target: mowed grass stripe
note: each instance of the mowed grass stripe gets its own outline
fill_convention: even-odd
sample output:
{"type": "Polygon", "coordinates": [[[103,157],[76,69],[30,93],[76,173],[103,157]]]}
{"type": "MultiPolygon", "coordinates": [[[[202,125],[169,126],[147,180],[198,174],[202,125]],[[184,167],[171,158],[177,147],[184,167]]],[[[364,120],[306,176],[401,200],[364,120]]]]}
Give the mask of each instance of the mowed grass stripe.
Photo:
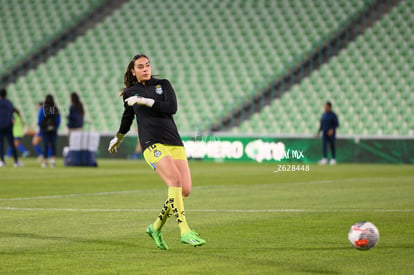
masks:
{"type": "Polygon", "coordinates": [[[0,171],[0,253],[0,274],[358,274],[412,274],[414,267],[414,165],[364,165],[342,164],[335,166],[310,165],[310,172],[274,173],[276,164],[190,162],[195,190],[185,201],[186,213],[190,226],[208,241],[206,245],[197,249],[180,244],[178,225],[172,218],[163,229],[170,251],[159,251],[145,232],[146,227],[155,219],[165,199],[167,189],[158,177],[145,163],[122,160],[99,160],[99,169],[81,169],[60,167],[42,170],[34,160],[24,160],[26,166],[21,169],[6,168],[0,171]],[[374,249],[362,252],[354,249],[346,237],[352,224],[365,220],[375,223],[380,232],[380,241],[374,249]]]}
{"type": "MultiPolygon", "coordinates": [[[[414,212],[414,209],[192,209],[186,212],[200,212],[223,213],[256,213],[279,212],[301,212],[322,213],[326,213],[355,212],[367,212],[371,211],[376,212],[414,212]]],[[[0,210],[19,211],[52,211],[75,212],[156,212],[160,209],[102,209],[93,208],[89,209],[67,208],[29,208],[7,207],[0,207],[0,210]]]]}
{"type": "MultiPolygon", "coordinates": [[[[7,201],[30,200],[38,200],[47,199],[66,198],[74,197],[91,196],[103,196],[123,194],[127,194],[158,191],[160,189],[147,189],[145,190],[136,190],[114,191],[91,193],[64,194],[60,195],[50,195],[30,197],[4,198],[0,198],[0,201],[7,201]]],[[[296,185],[319,184],[330,184],[335,183],[354,182],[356,181],[361,182],[370,181],[368,182],[390,181],[391,178],[368,178],[364,179],[356,178],[350,178],[342,180],[325,180],[319,181],[297,182],[281,182],[275,183],[255,184],[255,186],[284,185],[282,184],[296,185]]],[[[231,184],[227,185],[198,186],[193,187],[193,190],[209,188],[207,189],[218,188],[240,187],[245,185],[235,184],[231,184]]],[[[392,177],[392,181],[401,180],[409,180],[414,179],[414,177],[392,177]]]]}

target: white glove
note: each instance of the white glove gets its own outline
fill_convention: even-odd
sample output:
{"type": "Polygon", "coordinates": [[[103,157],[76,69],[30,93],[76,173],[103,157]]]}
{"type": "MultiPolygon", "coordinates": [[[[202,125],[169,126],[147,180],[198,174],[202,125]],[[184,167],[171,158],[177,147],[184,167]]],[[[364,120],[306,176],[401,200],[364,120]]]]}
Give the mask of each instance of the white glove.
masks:
{"type": "Polygon", "coordinates": [[[124,134],[117,133],[115,137],[111,140],[108,149],[109,153],[114,153],[118,151],[118,147],[119,147],[124,138],[124,134]]]}
{"type": "Polygon", "coordinates": [[[144,105],[148,107],[152,107],[155,101],[154,100],[154,99],[142,97],[137,96],[133,96],[128,98],[124,101],[130,106],[132,106],[136,104],[140,105],[144,105]]]}

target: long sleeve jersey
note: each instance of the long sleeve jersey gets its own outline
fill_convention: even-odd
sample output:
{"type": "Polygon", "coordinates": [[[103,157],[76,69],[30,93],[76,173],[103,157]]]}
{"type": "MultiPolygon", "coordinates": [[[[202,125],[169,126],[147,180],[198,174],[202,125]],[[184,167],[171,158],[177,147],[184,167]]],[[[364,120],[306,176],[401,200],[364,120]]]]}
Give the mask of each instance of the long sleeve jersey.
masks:
{"type": "Polygon", "coordinates": [[[184,146],[173,118],[173,116],[177,111],[177,99],[173,88],[168,80],[152,78],[144,84],[139,83],[125,90],[123,94],[124,106],[124,111],[122,117],[119,133],[126,134],[130,129],[132,123],[135,115],[138,126],[139,139],[141,144],[142,150],[144,150],[151,145],[157,143],[168,145],[184,146]],[[132,96],[139,96],[154,99],[154,103],[152,107],[140,105],[129,106],[124,100],[132,96]]]}

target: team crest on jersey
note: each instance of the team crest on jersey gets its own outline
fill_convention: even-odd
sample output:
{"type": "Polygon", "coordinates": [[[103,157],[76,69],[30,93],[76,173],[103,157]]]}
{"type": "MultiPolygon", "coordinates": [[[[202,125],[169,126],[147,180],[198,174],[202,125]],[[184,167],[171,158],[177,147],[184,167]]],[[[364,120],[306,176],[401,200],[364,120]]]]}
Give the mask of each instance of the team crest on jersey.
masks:
{"type": "Polygon", "coordinates": [[[159,85],[156,85],[156,91],[155,89],[156,94],[161,95],[163,92],[161,85],[157,84],[159,85]]]}
{"type": "Polygon", "coordinates": [[[159,157],[161,156],[162,152],[158,150],[155,150],[154,153],[154,157],[158,158],[159,157]]]}

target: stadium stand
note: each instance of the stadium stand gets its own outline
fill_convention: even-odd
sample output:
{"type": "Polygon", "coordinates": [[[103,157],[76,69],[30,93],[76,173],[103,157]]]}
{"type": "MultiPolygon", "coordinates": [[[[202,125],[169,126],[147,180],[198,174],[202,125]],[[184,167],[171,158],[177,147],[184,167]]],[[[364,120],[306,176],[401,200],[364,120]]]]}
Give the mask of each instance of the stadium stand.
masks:
{"type": "MultiPolygon", "coordinates": [[[[362,10],[367,2],[356,0],[325,1],[313,0],[290,1],[286,0],[234,1],[223,0],[203,1],[143,1],[131,0],[104,21],[50,58],[44,63],[9,87],[16,105],[25,110],[24,115],[27,122],[34,125],[35,103],[48,93],[56,94],[58,106],[67,106],[69,93],[75,90],[79,92],[86,105],[89,120],[93,122],[94,129],[104,132],[112,132],[117,129],[122,105],[117,95],[122,85],[122,78],[126,64],[135,53],[146,52],[153,60],[154,72],[171,80],[177,91],[180,109],[175,119],[181,130],[187,132],[206,129],[208,125],[222,114],[253,94],[270,78],[275,78],[298,57],[303,57],[313,51],[316,45],[333,35],[349,17],[362,10]]],[[[13,30],[13,35],[20,35],[13,30]]]]}
{"type": "Polygon", "coordinates": [[[22,0],[10,1],[2,0],[0,7],[0,50],[2,62],[0,69],[0,74],[2,74],[7,70],[48,42],[60,33],[72,25],[89,11],[97,7],[103,0],[90,0],[86,1],[74,0],[61,1],[45,0],[39,0],[35,1],[27,0],[22,0]]]}
{"type": "Polygon", "coordinates": [[[273,101],[271,105],[263,108],[260,112],[253,115],[250,120],[244,122],[238,127],[234,128],[232,132],[253,133],[296,134],[309,134],[316,133],[324,102],[332,99],[336,111],[341,121],[340,134],[357,135],[414,135],[413,117],[414,103],[413,83],[414,75],[414,67],[413,56],[414,8],[413,1],[403,1],[395,8],[344,50],[315,72],[280,98],[273,101]]]}

